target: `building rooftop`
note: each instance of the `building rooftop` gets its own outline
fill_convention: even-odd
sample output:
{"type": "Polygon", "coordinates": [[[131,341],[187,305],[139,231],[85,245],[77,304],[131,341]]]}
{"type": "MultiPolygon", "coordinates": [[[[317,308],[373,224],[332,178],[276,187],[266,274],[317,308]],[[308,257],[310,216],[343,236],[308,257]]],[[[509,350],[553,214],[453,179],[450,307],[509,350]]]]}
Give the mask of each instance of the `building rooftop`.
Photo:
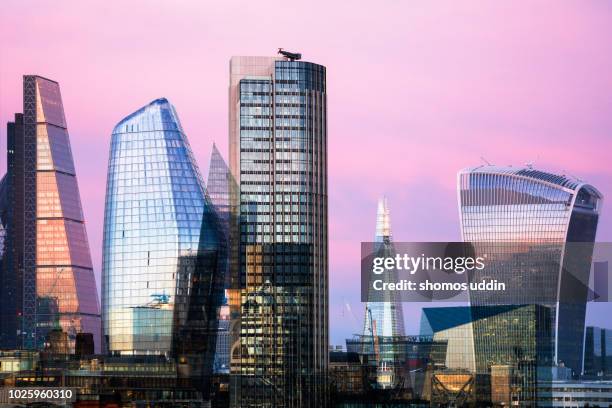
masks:
{"type": "Polygon", "coordinates": [[[479,166],[466,168],[460,171],[460,174],[476,173],[489,174],[499,174],[510,175],[540,181],[562,187],[567,189],[576,191],[585,186],[587,186],[597,197],[602,198],[602,194],[593,187],[580,178],[565,174],[560,175],[536,169],[529,165],[516,167],[512,166],[483,165],[479,166]]]}

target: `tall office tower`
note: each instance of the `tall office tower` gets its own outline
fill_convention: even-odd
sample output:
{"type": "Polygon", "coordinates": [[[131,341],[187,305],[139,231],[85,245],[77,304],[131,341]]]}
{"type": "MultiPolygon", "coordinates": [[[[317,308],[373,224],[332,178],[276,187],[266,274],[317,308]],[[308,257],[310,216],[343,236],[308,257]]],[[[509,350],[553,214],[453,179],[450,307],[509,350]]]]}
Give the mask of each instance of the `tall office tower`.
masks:
{"type": "Polygon", "coordinates": [[[15,121],[7,125],[8,158],[3,201],[6,207],[3,211],[6,230],[5,261],[2,270],[0,296],[3,310],[1,314],[2,347],[42,349],[49,340],[50,333],[63,332],[66,339],[67,351],[73,351],[77,333],[92,333],[99,349],[100,318],[96,287],[65,117],[58,83],[38,76],[24,76],[23,89],[23,114],[15,114],[15,121]]]}
{"type": "MultiPolygon", "coordinates": [[[[594,187],[574,178],[552,174],[526,167],[522,168],[487,166],[464,169],[458,175],[458,197],[463,241],[473,242],[478,256],[487,255],[486,268],[480,273],[474,273],[475,280],[486,277],[508,282],[513,289],[503,292],[470,292],[471,305],[486,306],[498,304],[534,304],[542,307],[528,309],[516,319],[528,319],[534,322],[540,339],[550,339],[550,348],[537,339],[531,356],[515,344],[498,341],[491,341],[499,324],[495,319],[480,320],[481,324],[474,323],[474,339],[477,371],[486,372],[491,364],[522,364],[531,359],[538,367],[562,362],[579,375],[582,365],[582,355],[584,326],[591,260],[602,196],[594,187]]],[[[529,337],[528,333],[517,333],[512,338],[529,337]]],[[[529,326],[519,325],[516,330],[529,326]]]]}
{"type": "Polygon", "coordinates": [[[129,355],[157,354],[175,357],[190,368],[179,371],[198,381],[210,374],[214,354],[217,325],[217,313],[222,297],[218,259],[218,226],[215,213],[205,196],[204,184],[174,107],[164,98],[154,101],[121,120],[113,130],[109,159],[104,224],[102,294],[104,333],[108,349],[112,354],[129,355]]]}
{"type": "MultiPolygon", "coordinates": [[[[366,304],[363,333],[364,338],[370,338],[382,345],[381,338],[389,338],[401,336],[405,336],[404,322],[402,305],[398,300],[395,291],[376,291],[371,289],[368,294],[368,300],[366,304]]],[[[379,357],[376,380],[377,386],[381,388],[389,388],[395,386],[401,375],[400,371],[402,352],[398,346],[394,347],[395,342],[388,342],[391,346],[377,352],[379,357]]],[[[381,198],[378,202],[375,240],[373,250],[377,256],[386,257],[395,257],[395,251],[393,247],[390,214],[386,198],[381,198]]],[[[396,270],[388,270],[383,277],[377,276],[377,279],[382,279],[389,282],[394,282],[398,279],[396,270]]],[[[370,347],[375,341],[364,341],[364,347],[370,347]]]]}
{"type": "Polygon", "coordinates": [[[239,241],[236,249],[240,262],[230,294],[230,307],[241,319],[232,354],[232,402],[233,406],[302,407],[324,407],[326,394],[326,373],[328,362],[328,260],[327,211],[327,120],[325,66],[299,61],[300,55],[280,51],[285,57],[233,57],[230,62],[229,115],[230,169],[239,186],[239,194],[235,194],[232,208],[237,211],[239,241]]]}
{"type": "Polygon", "coordinates": [[[8,268],[8,254],[6,250],[5,244],[8,244],[7,235],[7,231],[11,209],[8,205],[8,178],[6,174],[0,181],[0,280],[0,348],[16,348],[15,336],[16,328],[16,317],[14,305],[15,301],[13,293],[7,293],[7,289],[12,287],[12,282],[14,278],[5,272],[8,268]],[[8,343],[9,334],[12,341],[8,343]],[[13,326],[5,327],[12,322],[13,326]]]}

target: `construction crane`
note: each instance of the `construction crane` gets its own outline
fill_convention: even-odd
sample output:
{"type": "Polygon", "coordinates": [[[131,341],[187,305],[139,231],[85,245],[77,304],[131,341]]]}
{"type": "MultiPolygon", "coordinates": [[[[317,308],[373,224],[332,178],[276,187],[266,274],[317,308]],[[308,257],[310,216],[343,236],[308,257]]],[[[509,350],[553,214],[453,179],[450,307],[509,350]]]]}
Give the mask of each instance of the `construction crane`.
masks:
{"type": "Polygon", "coordinates": [[[376,327],[376,321],[377,320],[373,319],[371,308],[367,307],[366,306],[370,323],[370,330],[372,337],[372,344],[373,350],[375,357],[377,371],[380,364],[380,354],[379,345],[376,327]]]}

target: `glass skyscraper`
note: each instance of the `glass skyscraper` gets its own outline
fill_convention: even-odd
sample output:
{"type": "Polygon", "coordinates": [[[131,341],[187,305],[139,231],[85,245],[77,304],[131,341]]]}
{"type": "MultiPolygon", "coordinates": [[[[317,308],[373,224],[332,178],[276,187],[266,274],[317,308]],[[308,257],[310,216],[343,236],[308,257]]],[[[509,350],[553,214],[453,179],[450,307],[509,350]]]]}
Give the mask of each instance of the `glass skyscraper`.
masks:
{"type": "Polygon", "coordinates": [[[219,224],[212,206],[206,197],[203,181],[175,110],[167,100],[162,98],[154,101],[121,120],[113,129],[109,159],[104,223],[102,293],[104,332],[108,350],[113,354],[130,355],[157,354],[176,357],[179,363],[189,366],[189,378],[210,375],[215,347],[218,308],[222,300],[222,270],[219,265],[219,224]]]}
{"type": "Polygon", "coordinates": [[[93,333],[96,350],[100,345],[100,320],[98,298],[79,192],[59,86],[57,82],[36,75],[25,75],[23,83],[23,114],[15,114],[15,121],[7,125],[7,173],[2,184],[2,202],[5,207],[1,212],[5,229],[5,242],[0,291],[1,314],[0,319],[0,346],[6,348],[42,349],[49,340],[49,333],[62,331],[67,339],[67,351],[73,351],[78,333],[93,333]]]}
{"type": "MultiPolygon", "coordinates": [[[[366,305],[363,334],[365,336],[405,336],[404,322],[402,305],[397,299],[395,292],[391,291],[383,291],[381,295],[372,289],[369,294],[369,300],[366,305]]],[[[390,214],[386,198],[381,198],[378,203],[375,244],[379,248],[374,248],[376,251],[381,250],[387,252],[384,256],[394,256],[394,251],[392,243],[392,236],[390,214]]],[[[393,269],[391,272],[394,276],[384,277],[384,281],[393,282],[397,281],[397,272],[393,269]]]]}
{"type": "MultiPolygon", "coordinates": [[[[400,356],[404,354],[399,345],[395,345],[394,341],[389,341],[389,346],[382,350],[379,345],[385,340],[405,336],[404,321],[402,305],[398,300],[395,291],[376,291],[371,289],[368,294],[368,301],[366,305],[364,320],[363,336],[373,341],[363,341],[364,347],[371,349],[374,343],[379,350],[372,350],[378,357],[377,365],[376,382],[378,387],[385,388],[395,386],[400,374],[399,366],[402,362],[400,356]]],[[[395,257],[395,252],[392,239],[390,212],[386,198],[381,198],[378,202],[375,240],[373,249],[378,257],[395,257]]],[[[397,282],[397,273],[394,269],[387,272],[381,279],[390,282],[397,282]]]]}
{"type": "Polygon", "coordinates": [[[240,324],[234,325],[232,355],[232,405],[238,407],[317,407],[325,405],[328,355],[327,148],[326,74],[324,66],[297,60],[297,54],[286,57],[232,57],[230,64],[230,126],[229,133],[230,169],[239,186],[239,193],[233,195],[232,208],[237,217],[235,234],[239,239],[231,246],[240,261],[236,268],[231,268],[232,284],[229,296],[232,316],[240,318],[240,324]]]}
{"type": "MultiPolygon", "coordinates": [[[[514,282],[509,286],[522,289],[499,293],[470,293],[470,302],[474,313],[488,307],[496,308],[503,304],[512,305],[531,304],[538,307],[522,308],[486,319],[472,315],[476,364],[476,370],[481,373],[487,372],[492,365],[501,364],[535,365],[539,367],[563,363],[577,374],[581,373],[585,315],[591,260],[602,196],[593,186],[572,177],[552,174],[527,167],[509,167],[482,166],[461,171],[458,175],[458,197],[463,241],[473,242],[478,256],[487,255],[486,269],[473,275],[473,279],[490,278],[514,282]],[[526,348],[522,346],[524,338],[533,338],[533,343],[526,348]]],[[[533,382],[537,371],[532,367],[529,387],[535,389],[533,382]]]]}

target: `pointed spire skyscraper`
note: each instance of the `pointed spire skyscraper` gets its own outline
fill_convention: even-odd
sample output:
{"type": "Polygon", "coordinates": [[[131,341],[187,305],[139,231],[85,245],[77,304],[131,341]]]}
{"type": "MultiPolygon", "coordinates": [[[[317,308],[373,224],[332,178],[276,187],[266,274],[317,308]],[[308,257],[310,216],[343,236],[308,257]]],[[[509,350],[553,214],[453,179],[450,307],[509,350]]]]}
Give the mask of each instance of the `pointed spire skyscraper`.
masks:
{"type": "MultiPolygon", "coordinates": [[[[369,293],[365,312],[363,336],[405,336],[403,312],[401,303],[397,301],[394,291],[383,291],[382,294],[369,293]]],[[[376,230],[375,242],[378,243],[376,250],[381,250],[390,256],[394,255],[390,217],[390,213],[386,197],[382,197],[378,202],[376,230]]],[[[396,274],[395,270],[388,272],[396,274]]],[[[389,279],[390,282],[397,280],[389,279]]]]}

